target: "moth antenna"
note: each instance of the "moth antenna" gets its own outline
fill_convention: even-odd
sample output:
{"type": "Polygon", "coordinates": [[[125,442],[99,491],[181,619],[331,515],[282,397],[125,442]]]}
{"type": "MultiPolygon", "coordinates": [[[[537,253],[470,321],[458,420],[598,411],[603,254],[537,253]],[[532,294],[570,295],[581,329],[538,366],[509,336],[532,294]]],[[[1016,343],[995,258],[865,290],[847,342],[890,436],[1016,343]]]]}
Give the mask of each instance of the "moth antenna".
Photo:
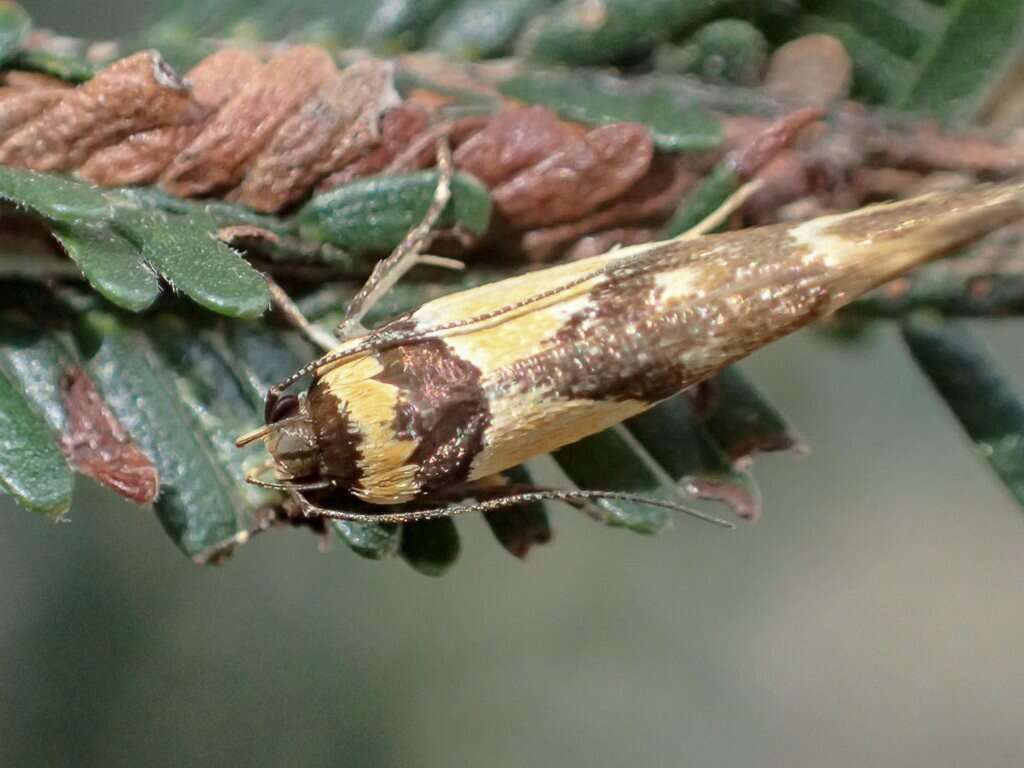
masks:
{"type": "Polygon", "coordinates": [[[337,345],[337,340],[327,332],[319,328],[307,319],[298,306],[281,286],[270,276],[266,274],[265,279],[269,289],[272,302],[276,309],[293,325],[315,346],[327,351],[334,349],[337,345]]]}
{"type": "Polygon", "coordinates": [[[418,263],[428,261],[421,258],[421,252],[431,238],[433,229],[451,198],[451,182],[453,174],[452,154],[446,137],[442,136],[437,139],[436,150],[438,180],[430,206],[420,223],[408,233],[404,239],[387,258],[377,263],[370,276],[348,306],[345,317],[336,329],[336,335],[344,340],[363,330],[361,321],[374,305],[411,269],[418,263]]]}
{"type": "Polygon", "coordinates": [[[733,523],[672,501],[634,494],[610,491],[570,490],[535,491],[510,495],[474,503],[407,512],[398,512],[374,514],[355,513],[323,508],[313,504],[295,490],[291,490],[291,496],[299,505],[302,512],[307,515],[318,515],[334,519],[374,524],[404,524],[433,519],[452,517],[467,513],[492,511],[523,503],[548,500],[568,502],[578,500],[603,499],[630,501],[676,512],[725,528],[734,529],[733,523]]]}

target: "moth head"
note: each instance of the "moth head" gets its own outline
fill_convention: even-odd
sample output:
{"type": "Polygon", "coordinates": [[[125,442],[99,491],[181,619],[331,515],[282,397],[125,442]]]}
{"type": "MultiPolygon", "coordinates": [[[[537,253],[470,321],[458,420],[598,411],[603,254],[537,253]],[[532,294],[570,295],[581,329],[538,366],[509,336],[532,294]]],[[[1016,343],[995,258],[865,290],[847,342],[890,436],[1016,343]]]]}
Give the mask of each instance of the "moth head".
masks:
{"type": "Polygon", "coordinates": [[[306,396],[285,395],[268,401],[266,425],[239,438],[235,443],[241,448],[262,438],[273,461],[274,466],[282,479],[307,478],[318,474],[320,453],[317,437],[310,414],[306,396]]]}

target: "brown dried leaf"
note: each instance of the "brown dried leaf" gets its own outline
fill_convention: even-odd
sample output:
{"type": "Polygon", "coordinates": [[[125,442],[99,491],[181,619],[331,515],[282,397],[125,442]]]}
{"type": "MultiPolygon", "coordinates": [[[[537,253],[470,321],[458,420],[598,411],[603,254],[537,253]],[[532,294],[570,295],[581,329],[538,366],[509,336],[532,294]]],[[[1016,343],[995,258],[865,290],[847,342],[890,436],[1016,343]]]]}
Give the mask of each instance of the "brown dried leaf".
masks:
{"type": "Polygon", "coordinates": [[[284,51],[277,55],[243,86],[241,90],[223,106],[185,150],[177,156],[162,176],[161,185],[169,193],[187,197],[228,190],[241,182],[245,172],[245,165],[269,143],[283,122],[297,111],[305,101],[337,72],[332,59],[324,50],[310,46],[298,46],[284,51]]]}
{"type": "Polygon", "coordinates": [[[224,49],[207,57],[195,65],[185,76],[184,82],[191,90],[193,99],[204,107],[215,109],[220,107],[236,95],[246,83],[255,78],[264,67],[263,62],[253,53],[238,49],[224,49]]]}
{"type": "Polygon", "coordinates": [[[61,438],[62,450],[77,470],[95,479],[126,498],[141,504],[148,504],[155,500],[159,491],[159,476],[156,468],[134,444],[103,401],[91,380],[82,368],[75,365],[66,371],[62,379],[62,395],[68,418],[67,431],[61,438]]]}
{"type": "Polygon", "coordinates": [[[379,173],[389,167],[397,155],[413,142],[414,138],[428,129],[430,118],[429,113],[421,107],[405,103],[387,111],[380,120],[380,139],[376,148],[324,179],[318,187],[318,191],[326,191],[354,180],[379,173]]]}
{"type": "Polygon", "coordinates": [[[492,194],[496,207],[513,227],[536,228],[573,220],[582,217],[623,193],[647,172],[653,159],[653,143],[646,127],[631,123],[616,123],[596,128],[540,162],[493,189],[492,194]]]}
{"type": "Polygon", "coordinates": [[[0,145],[0,163],[43,171],[71,170],[83,164],[94,151],[118,142],[132,134],[163,126],[187,123],[196,118],[196,107],[189,93],[177,76],[155,52],[141,52],[115,63],[78,88],[65,93],[62,100],[23,125],[0,145]]]}
{"type": "Polygon", "coordinates": [[[26,123],[32,120],[63,100],[65,93],[58,89],[25,89],[5,88],[0,90],[0,142],[4,141],[26,123]]]}
{"type": "Polygon", "coordinates": [[[580,239],[566,252],[565,259],[571,261],[583,259],[608,253],[615,247],[620,247],[651,242],[657,238],[658,230],[654,228],[617,228],[591,234],[580,239]]]}
{"type": "MultiPolygon", "coordinates": [[[[95,184],[107,186],[154,184],[167,166],[187,147],[203,128],[203,123],[198,121],[192,124],[161,127],[131,135],[118,144],[104,148],[93,154],[77,172],[80,177],[95,184]]],[[[203,117],[219,108],[262,68],[262,63],[250,53],[227,48],[204,59],[185,76],[185,84],[189,87],[203,117]]]]}
{"type": "Polygon", "coordinates": [[[164,127],[134,134],[118,144],[104,148],[93,154],[77,172],[79,177],[94,184],[105,186],[118,186],[152,184],[156,182],[167,165],[188,146],[202,128],[201,124],[164,127]]]}
{"type": "Polygon", "coordinates": [[[7,70],[0,75],[0,82],[6,87],[21,90],[53,89],[62,90],[71,90],[74,86],[58,78],[40,73],[15,70],[7,70]]]}
{"type": "Polygon", "coordinates": [[[546,261],[567,245],[590,233],[601,232],[603,237],[588,240],[588,245],[572,251],[572,258],[583,258],[577,253],[588,253],[595,243],[632,244],[640,241],[633,239],[639,232],[648,230],[623,229],[660,219],[672,212],[686,191],[698,180],[697,176],[685,168],[684,163],[678,155],[657,155],[653,160],[650,171],[621,197],[604,208],[578,221],[529,232],[523,237],[523,249],[532,261],[546,261]],[[630,240],[613,240],[617,232],[625,235],[630,240]]]}
{"type": "Polygon", "coordinates": [[[506,110],[494,116],[485,127],[460,146],[453,155],[455,166],[474,175],[488,187],[493,187],[509,179],[517,173],[541,161],[558,150],[571,137],[564,124],[550,109],[538,106],[506,110]]]}
{"type": "Polygon", "coordinates": [[[313,97],[281,125],[273,140],[261,154],[232,198],[258,211],[275,212],[301,199],[322,178],[369,151],[380,139],[380,114],[401,102],[393,83],[393,66],[388,62],[367,59],[357,62],[326,80],[313,97]]]}
{"type": "Polygon", "coordinates": [[[835,38],[824,34],[813,34],[798,38],[778,48],[772,55],[763,87],[768,93],[791,103],[825,107],[848,96],[853,78],[852,60],[841,42],[835,38]]]}

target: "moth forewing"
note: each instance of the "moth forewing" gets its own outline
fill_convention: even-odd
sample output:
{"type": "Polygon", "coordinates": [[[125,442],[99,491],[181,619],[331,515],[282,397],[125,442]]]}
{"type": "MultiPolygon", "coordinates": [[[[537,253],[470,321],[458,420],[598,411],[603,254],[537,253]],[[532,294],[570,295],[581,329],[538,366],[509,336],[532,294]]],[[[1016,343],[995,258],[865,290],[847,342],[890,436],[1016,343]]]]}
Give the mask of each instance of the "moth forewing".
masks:
{"type": "Polygon", "coordinates": [[[527,274],[437,299],[366,336],[346,344],[315,366],[315,378],[297,413],[289,413],[288,430],[309,440],[302,476],[291,471],[289,480],[342,487],[368,503],[389,504],[470,495],[472,483],[611,426],[704,379],[760,347],[832,311],[912,267],[1024,215],[1024,184],[1007,184],[928,196],[804,222],[630,247],[596,257],[527,274]]]}

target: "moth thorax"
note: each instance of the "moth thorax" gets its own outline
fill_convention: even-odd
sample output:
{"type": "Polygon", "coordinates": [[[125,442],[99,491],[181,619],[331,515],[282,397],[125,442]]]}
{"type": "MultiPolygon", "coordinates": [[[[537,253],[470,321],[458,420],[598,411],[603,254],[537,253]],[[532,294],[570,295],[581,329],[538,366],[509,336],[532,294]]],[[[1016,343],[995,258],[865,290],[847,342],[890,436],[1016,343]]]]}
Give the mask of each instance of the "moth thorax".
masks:
{"type": "Polygon", "coordinates": [[[317,474],[320,454],[317,438],[308,410],[306,398],[292,396],[281,400],[272,417],[272,427],[265,439],[265,444],[281,475],[290,478],[304,478],[317,474]]]}

